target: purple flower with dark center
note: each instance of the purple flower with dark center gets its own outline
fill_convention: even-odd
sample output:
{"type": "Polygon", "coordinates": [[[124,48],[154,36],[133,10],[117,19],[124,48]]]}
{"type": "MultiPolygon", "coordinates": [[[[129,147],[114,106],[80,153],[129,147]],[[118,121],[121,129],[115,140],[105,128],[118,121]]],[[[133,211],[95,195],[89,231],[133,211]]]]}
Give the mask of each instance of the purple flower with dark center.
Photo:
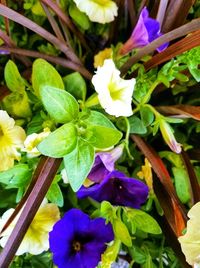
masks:
{"type": "Polygon", "coordinates": [[[108,174],[114,170],[114,165],[115,163],[119,158],[122,154],[124,146],[125,145],[119,145],[110,151],[106,152],[100,152],[96,154],[95,161],[93,165],[92,169],[89,174],[88,177],[90,180],[98,183],[102,181],[108,174]]]}
{"type": "Polygon", "coordinates": [[[77,193],[78,198],[83,199],[81,198],[90,197],[99,202],[106,200],[110,202],[111,204],[116,205],[120,205],[135,208],[140,208],[141,204],[142,204],[146,201],[148,194],[148,187],[142,182],[138,180],[131,178],[127,177],[124,173],[117,171],[113,171],[106,176],[99,184],[92,185],[92,186],[86,189],[83,185],[77,193]]]}
{"type": "MultiPolygon", "coordinates": [[[[160,25],[158,21],[149,17],[149,13],[146,7],[144,7],[141,12],[137,23],[130,37],[121,48],[119,52],[122,56],[128,53],[135,48],[139,48],[145,46],[153,41],[162,35],[160,31],[160,25]]],[[[167,48],[168,47],[168,43],[166,43],[157,48],[157,51],[160,52],[167,48]]]]}
{"type": "Polygon", "coordinates": [[[111,224],[105,224],[105,220],[102,218],[90,219],[89,216],[78,209],[70,209],[64,216],[64,217],[55,224],[52,231],[49,234],[50,249],[53,254],[53,262],[60,268],[92,268],[96,267],[101,259],[101,254],[106,250],[106,244],[114,239],[114,236],[111,224]]]}

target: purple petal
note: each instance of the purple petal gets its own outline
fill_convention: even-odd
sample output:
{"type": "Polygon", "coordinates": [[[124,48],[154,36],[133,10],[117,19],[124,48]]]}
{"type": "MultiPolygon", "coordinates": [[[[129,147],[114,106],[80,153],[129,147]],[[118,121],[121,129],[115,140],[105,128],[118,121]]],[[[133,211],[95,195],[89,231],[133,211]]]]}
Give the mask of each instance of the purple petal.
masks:
{"type": "Polygon", "coordinates": [[[77,193],[78,198],[90,197],[99,202],[106,200],[110,202],[111,204],[116,205],[129,206],[127,207],[140,208],[141,204],[145,202],[148,195],[148,187],[144,183],[139,181],[135,179],[126,177],[123,173],[117,171],[113,171],[99,184],[94,185],[88,188],[82,187],[77,193]]]}

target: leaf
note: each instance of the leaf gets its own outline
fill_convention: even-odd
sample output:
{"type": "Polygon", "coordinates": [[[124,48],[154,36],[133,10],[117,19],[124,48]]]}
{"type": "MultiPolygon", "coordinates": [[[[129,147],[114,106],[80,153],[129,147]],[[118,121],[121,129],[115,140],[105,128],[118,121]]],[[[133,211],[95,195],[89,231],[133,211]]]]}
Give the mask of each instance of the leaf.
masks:
{"type": "Polygon", "coordinates": [[[119,252],[121,243],[120,244],[120,240],[115,239],[113,243],[111,244],[113,245],[108,246],[106,250],[102,255],[101,258],[101,268],[110,268],[112,263],[115,261],[119,252]]]}
{"type": "Polygon", "coordinates": [[[77,72],[75,72],[73,73],[68,75],[63,78],[63,80],[65,87],[66,91],[67,91],[71,94],[77,99],[85,100],[87,88],[86,87],[86,83],[82,76],[77,72]]]}
{"type": "Polygon", "coordinates": [[[126,211],[126,215],[129,221],[134,223],[134,226],[135,224],[137,228],[147,233],[156,234],[161,234],[162,232],[160,227],[154,218],[152,217],[148,214],[143,211],[134,209],[127,209],[126,211]]]}
{"type": "Polygon", "coordinates": [[[95,111],[91,111],[91,113],[89,117],[84,121],[87,125],[87,131],[92,133],[93,134],[89,136],[88,141],[90,143],[97,148],[101,149],[110,147],[118,143],[119,141],[122,137],[122,133],[118,130],[115,127],[110,120],[100,113],[95,111]]]}
{"type": "Polygon", "coordinates": [[[59,158],[64,156],[72,151],[76,147],[77,141],[77,131],[75,127],[72,123],[69,123],[62,126],[53,132],[49,134],[49,136],[40,143],[37,147],[37,148],[42,154],[50,157],[59,158]]]}
{"type": "Polygon", "coordinates": [[[140,111],[141,119],[145,127],[149,126],[153,121],[154,119],[154,115],[152,111],[147,107],[141,107],[140,111]]]}
{"type": "Polygon", "coordinates": [[[79,190],[90,171],[92,167],[94,160],[95,155],[94,152],[94,148],[87,142],[80,138],[79,137],[78,142],[76,148],[70,153],[65,156],[64,158],[64,162],[67,175],[70,184],[72,188],[75,192],[79,190]]]}
{"type": "Polygon", "coordinates": [[[116,219],[114,219],[112,223],[115,235],[116,238],[118,239],[127,246],[130,247],[132,246],[132,242],[131,237],[125,224],[118,218],[116,219]]]}
{"type": "Polygon", "coordinates": [[[144,134],[148,131],[147,130],[143,122],[144,121],[142,121],[137,117],[134,115],[128,118],[128,119],[130,126],[130,133],[139,134],[144,134]]]}
{"type": "Polygon", "coordinates": [[[38,59],[33,62],[32,78],[32,85],[35,93],[39,98],[40,94],[40,88],[42,85],[46,85],[54,87],[61,89],[64,89],[64,85],[61,77],[55,68],[50,64],[46,61],[42,59],[38,59]]]}
{"type": "Polygon", "coordinates": [[[52,183],[52,184],[49,189],[46,196],[48,200],[52,203],[54,203],[58,205],[59,207],[63,207],[64,203],[64,201],[63,197],[62,192],[58,184],[56,183],[52,183]]]}
{"type": "Polygon", "coordinates": [[[71,4],[69,8],[69,13],[72,18],[82,29],[87,30],[88,30],[90,26],[90,22],[87,15],[80,11],[76,6],[71,4]]]}
{"type": "Polygon", "coordinates": [[[40,87],[40,91],[42,102],[45,108],[49,114],[55,121],[57,123],[66,123],[73,120],[73,119],[77,118],[79,111],[79,106],[77,102],[73,96],[67,92],[54,87],[52,87],[48,85],[45,85],[40,87]]]}
{"type": "Polygon", "coordinates": [[[12,60],[9,60],[6,65],[4,71],[4,75],[7,87],[12,91],[15,92],[15,91],[19,92],[23,92],[25,89],[25,84],[23,79],[20,74],[16,65],[12,60]]]}
{"type": "Polygon", "coordinates": [[[189,180],[187,172],[183,167],[179,168],[175,167],[172,167],[172,171],[174,176],[175,184],[175,186],[176,192],[179,198],[183,204],[186,204],[191,198],[190,191],[190,187],[189,180]]]}

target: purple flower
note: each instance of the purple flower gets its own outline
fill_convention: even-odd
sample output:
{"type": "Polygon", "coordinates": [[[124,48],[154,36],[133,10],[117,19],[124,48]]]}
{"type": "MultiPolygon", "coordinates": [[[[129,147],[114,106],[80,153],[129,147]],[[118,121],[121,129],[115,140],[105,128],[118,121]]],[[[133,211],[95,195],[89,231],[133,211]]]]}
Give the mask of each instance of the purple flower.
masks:
{"type": "Polygon", "coordinates": [[[90,172],[88,176],[88,177],[90,180],[98,183],[102,181],[108,174],[114,170],[114,165],[115,163],[119,158],[122,154],[124,145],[119,145],[112,150],[108,152],[100,152],[96,154],[95,161],[91,171],[90,172]]]}
{"type": "Polygon", "coordinates": [[[114,171],[109,174],[104,179],[101,183],[90,186],[92,187],[86,188],[83,185],[77,193],[78,198],[90,197],[99,202],[106,200],[110,202],[111,204],[115,205],[119,205],[126,206],[134,208],[140,208],[141,204],[145,202],[147,198],[148,194],[148,187],[142,182],[138,180],[132,178],[126,177],[126,175],[118,171],[114,171]]]}
{"type": "Polygon", "coordinates": [[[111,224],[105,224],[105,220],[103,218],[99,218],[91,220],[88,215],[84,213],[78,209],[70,209],[64,216],[64,217],[55,224],[52,231],[49,234],[50,249],[53,253],[53,260],[56,265],[60,268],[91,268],[96,267],[101,259],[101,254],[106,250],[106,244],[114,239],[114,236],[111,224]]]}
{"type": "MultiPolygon", "coordinates": [[[[160,31],[160,25],[158,21],[149,17],[149,13],[146,7],[144,7],[141,12],[137,23],[131,35],[131,36],[121,48],[119,54],[124,55],[128,53],[135,48],[143,47],[144,46],[150,43],[162,35],[160,31]]],[[[168,47],[168,43],[166,43],[157,48],[157,51],[160,52],[167,48],[168,47]]]]}

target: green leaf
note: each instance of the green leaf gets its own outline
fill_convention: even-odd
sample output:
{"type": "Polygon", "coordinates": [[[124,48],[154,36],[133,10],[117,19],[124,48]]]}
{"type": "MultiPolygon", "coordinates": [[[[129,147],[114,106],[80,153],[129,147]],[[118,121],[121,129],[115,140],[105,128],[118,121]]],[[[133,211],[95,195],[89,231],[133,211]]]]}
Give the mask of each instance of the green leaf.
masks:
{"type": "Polygon", "coordinates": [[[65,87],[66,91],[67,91],[71,94],[77,99],[81,99],[81,100],[85,101],[86,93],[87,89],[86,87],[86,83],[82,76],[77,72],[75,72],[73,73],[68,75],[63,78],[63,80],[65,87]]]}
{"type": "Polygon", "coordinates": [[[69,178],[69,182],[72,188],[75,192],[79,190],[90,171],[92,167],[94,160],[95,155],[94,152],[94,148],[87,142],[80,138],[79,137],[78,142],[76,148],[70,153],[65,156],[64,158],[65,170],[66,168],[67,177],[69,178]]]}
{"type": "Polygon", "coordinates": [[[25,85],[24,80],[21,76],[16,65],[13,61],[9,60],[6,65],[4,70],[4,74],[7,87],[12,91],[15,92],[15,91],[19,92],[23,92],[25,89],[25,85]]]}
{"type": "Polygon", "coordinates": [[[145,127],[149,126],[153,121],[154,120],[154,116],[153,112],[149,109],[151,108],[145,107],[141,107],[140,111],[141,119],[145,127]]]}
{"type": "Polygon", "coordinates": [[[64,89],[64,84],[61,77],[55,68],[50,64],[46,61],[42,59],[38,59],[33,62],[32,80],[32,85],[35,93],[39,98],[40,94],[40,88],[42,85],[46,85],[54,87],[61,89],[64,89]]]}
{"type": "Polygon", "coordinates": [[[48,85],[45,85],[40,87],[40,91],[42,102],[45,108],[49,114],[55,121],[57,123],[66,123],[73,120],[73,119],[77,118],[79,111],[79,106],[77,102],[73,96],[67,92],[54,87],[52,87],[48,85]]]}
{"type": "Polygon", "coordinates": [[[116,238],[118,239],[127,246],[130,247],[132,246],[132,242],[131,237],[125,224],[118,218],[119,219],[114,219],[112,223],[115,235],[116,238]]]}
{"type": "Polygon", "coordinates": [[[126,209],[126,211],[125,212],[128,219],[128,221],[133,222],[136,227],[141,230],[147,233],[155,234],[159,234],[162,233],[160,226],[158,224],[155,219],[148,214],[143,211],[135,209],[126,209]]]}
{"type": "Polygon", "coordinates": [[[69,8],[69,13],[70,15],[73,19],[82,29],[87,30],[88,30],[90,26],[90,22],[87,15],[80,11],[76,6],[77,5],[71,4],[69,8]]]}
{"type": "Polygon", "coordinates": [[[180,200],[183,204],[185,204],[189,202],[191,198],[190,194],[190,190],[189,179],[187,171],[182,167],[176,168],[178,167],[173,167],[172,170],[175,182],[175,188],[178,196],[180,200]]]}
{"type": "Polygon", "coordinates": [[[9,188],[17,188],[22,186],[24,187],[29,183],[32,173],[32,172],[27,164],[18,164],[8,170],[0,172],[0,182],[9,186],[9,188]]]}
{"type": "Polygon", "coordinates": [[[89,136],[88,141],[90,143],[95,147],[101,149],[110,147],[118,143],[122,137],[122,133],[118,130],[115,127],[109,119],[108,119],[102,114],[98,112],[92,111],[89,117],[84,121],[87,125],[87,131],[92,133],[93,134],[89,136]]]}
{"type": "Polygon", "coordinates": [[[144,121],[142,121],[137,117],[134,115],[128,118],[130,126],[130,133],[139,134],[144,134],[148,131],[147,130],[143,122],[144,121]]]}
{"type": "Polygon", "coordinates": [[[51,157],[58,158],[62,157],[71,152],[76,147],[77,141],[77,131],[75,127],[72,123],[69,123],[62,126],[53,132],[37,146],[38,150],[44,155],[51,157]]]}
{"type": "Polygon", "coordinates": [[[47,193],[47,199],[51,202],[56,204],[60,207],[63,207],[64,203],[64,201],[63,197],[62,192],[58,184],[56,183],[52,183],[52,184],[49,189],[47,193]]]}

